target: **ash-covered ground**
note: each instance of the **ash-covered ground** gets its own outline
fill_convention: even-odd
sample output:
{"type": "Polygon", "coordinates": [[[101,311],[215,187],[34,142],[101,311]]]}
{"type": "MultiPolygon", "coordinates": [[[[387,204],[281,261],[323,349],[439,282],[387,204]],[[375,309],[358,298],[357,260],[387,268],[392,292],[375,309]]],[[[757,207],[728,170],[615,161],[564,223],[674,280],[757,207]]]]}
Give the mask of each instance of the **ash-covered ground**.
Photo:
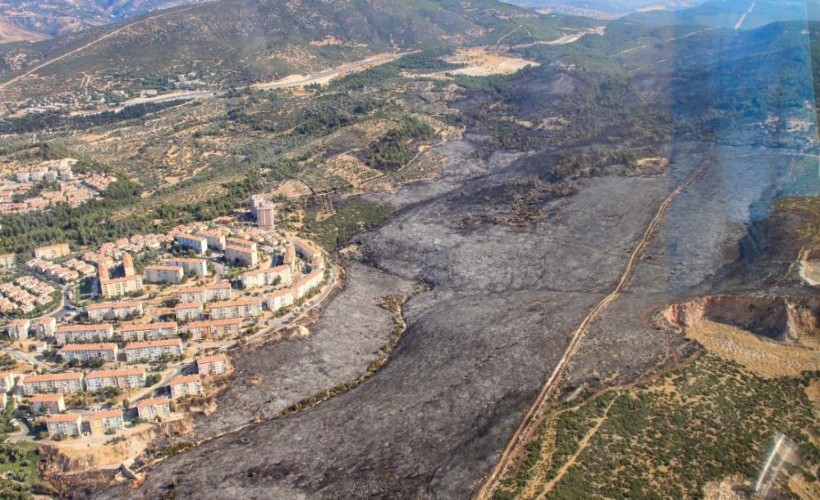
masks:
{"type": "Polygon", "coordinates": [[[309,339],[279,342],[240,356],[236,363],[241,373],[256,374],[265,381],[251,388],[235,386],[218,398],[219,410],[197,431],[205,436],[243,424],[259,415],[270,417],[297,400],[362,373],[392,329],[388,313],[374,305],[379,297],[409,292],[419,280],[430,289],[409,299],[403,311],[409,330],[382,371],[359,386],[308,411],[252,425],[165,460],[149,471],[144,485],[133,491],[126,484],[100,494],[104,498],[156,498],[161,496],[224,498],[468,497],[495,463],[523,414],[562,355],[570,335],[595,304],[614,288],[634,247],[663,199],[701,162],[710,158],[716,163],[675,202],[638,267],[631,287],[593,326],[566,380],[569,388],[588,382],[633,380],[665,359],[671,339],[645,329],[640,316],[653,305],[719,288],[717,278],[736,262],[755,207],[766,199],[787,163],[745,148],[690,143],[673,152],[667,173],[654,176],[615,176],[578,180],[578,193],[542,202],[546,217],[523,228],[485,222],[464,227],[458,221],[467,212],[508,204],[499,185],[550,168],[542,156],[496,155],[481,161],[470,138],[440,148],[451,159],[441,179],[413,184],[392,195],[379,195],[402,207],[384,225],[357,238],[366,259],[350,268],[347,287],[334,299],[309,339]],[[733,159],[749,154],[742,165],[733,159]]]}

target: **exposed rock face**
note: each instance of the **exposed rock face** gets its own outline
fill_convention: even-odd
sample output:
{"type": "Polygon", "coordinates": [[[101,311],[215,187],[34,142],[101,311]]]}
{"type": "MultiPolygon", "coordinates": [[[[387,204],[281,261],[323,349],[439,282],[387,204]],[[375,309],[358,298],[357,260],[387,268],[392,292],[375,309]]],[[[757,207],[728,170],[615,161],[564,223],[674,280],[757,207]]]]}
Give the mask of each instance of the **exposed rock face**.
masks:
{"type": "Polygon", "coordinates": [[[729,325],[783,342],[793,342],[804,336],[817,335],[820,330],[820,297],[788,297],[772,295],[760,296],[746,296],[718,295],[699,298],[691,301],[670,306],[665,313],[666,320],[677,326],[687,328],[698,327],[706,320],[729,325]]]}

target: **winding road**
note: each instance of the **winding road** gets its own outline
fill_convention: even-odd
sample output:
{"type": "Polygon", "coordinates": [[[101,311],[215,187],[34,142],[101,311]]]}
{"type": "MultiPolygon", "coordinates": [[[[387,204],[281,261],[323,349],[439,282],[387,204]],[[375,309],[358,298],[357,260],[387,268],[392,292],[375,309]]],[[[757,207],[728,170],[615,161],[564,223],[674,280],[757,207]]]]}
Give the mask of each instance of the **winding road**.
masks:
{"type": "Polygon", "coordinates": [[[540,425],[550,406],[550,399],[570,361],[576,353],[590,326],[610,304],[617,300],[634,275],[636,265],[654,233],[664,218],[673,201],[682,193],[714,163],[710,160],[706,160],[695,170],[673,191],[661,203],[655,215],[646,228],[644,234],[632,252],[620,279],[614,289],[592,309],[573,333],[569,345],[531,407],[526,413],[502,454],[499,461],[474,497],[480,500],[491,499],[501,479],[524,453],[527,445],[532,439],[540,425]]]}

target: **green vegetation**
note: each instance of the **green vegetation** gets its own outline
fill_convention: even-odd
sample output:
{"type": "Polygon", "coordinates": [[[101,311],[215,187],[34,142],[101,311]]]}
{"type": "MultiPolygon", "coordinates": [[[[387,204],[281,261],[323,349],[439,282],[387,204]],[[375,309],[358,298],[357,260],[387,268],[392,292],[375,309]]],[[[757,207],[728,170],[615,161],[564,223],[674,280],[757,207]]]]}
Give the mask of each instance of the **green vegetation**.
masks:
{"type": "Polygon", "coordinates": [[[15,445],[7,444],[0,445],[0,497],[11,500],[20,500],[32,498],[32,493],[44,493],[41,478],[37,468],[39,457],[37,443],[20,443],[15,445]]]}
{"type": "Polygon", "coordinates": [[[412,116],[404,117],[402,126],[389,132],[379,141],[372,146],[365,154],[365,163],[374,168],[392,170],[398,169],[408,163],[416,153],[417,145],[414,141],[420,141],[429,140],[435,137],[435,132],[432,127],[412,116]]]}
{"type": "Polygon", "coordinates": [[[370,228],[387,218],[393,210],[391,206],[366,201],[360,198],[345,200],[343,206],[338,207],[335,214],[321,221],[317,221],[314,214],[306,215],[303,222],[302,232],[305,237],[314,241],[329,251],[335,250],[343,245],[354,235],[370,228]]]}
{"type": "Polygon", "coordinates": [[[781,431],[798,444],[800,453],[809,469],[820,462],[820,452],[807,433],[816,423],[812,404],[805,391],[809,384],[818,374],[807,374],[801,379],[763,379],[710,354],[702,354],[688,365],[666,375],[657,381],[630,389],[613,391],[575,406],[566,405],[556,420],[545,425],[554,427],[555,442],[544,441],[550,433],[545,426],[529,450],[531,455],[516,477],[505,484],[499,499],[520,492],[530,480],[542,485],[555,477],[558,470],[579,448],[579,444],[600,418],[605,420],[580,454],[575,464],[557,483],[549,496],[560,499],[602,497],[613,498],[688,498],[700,496],[705,483],[735,474],[754,479],[777,431],[781,431]],[[541,460],[549,460],[546,476],[535,476],[536,464],[541,460]]]}

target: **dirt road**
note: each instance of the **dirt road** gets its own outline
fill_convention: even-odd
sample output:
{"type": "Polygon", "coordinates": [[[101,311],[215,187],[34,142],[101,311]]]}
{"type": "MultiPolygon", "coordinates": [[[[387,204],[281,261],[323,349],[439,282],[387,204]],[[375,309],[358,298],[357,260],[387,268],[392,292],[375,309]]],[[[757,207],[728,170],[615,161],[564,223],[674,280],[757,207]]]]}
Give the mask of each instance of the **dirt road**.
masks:
{"type": "Polygon", "coordinates": [[[573,333],[569,344],[561,358],[533,404],[527,412],[504,450],[498,463],[476,494],[477,499],[487,499],[491,498],[501,478],[522,455],[526,446],[531,440],[548,410],[551,395],[556,388],[571,359],[577,351],[589,327],[611,303],[619,297],[633,276],[636,265],[654,233],[664,218],[673,201],[682,193],[713,163],[707,159],[695,170],[673,191],[664,199],[632,253],[615,288],[594,307],[573,333]]]}

